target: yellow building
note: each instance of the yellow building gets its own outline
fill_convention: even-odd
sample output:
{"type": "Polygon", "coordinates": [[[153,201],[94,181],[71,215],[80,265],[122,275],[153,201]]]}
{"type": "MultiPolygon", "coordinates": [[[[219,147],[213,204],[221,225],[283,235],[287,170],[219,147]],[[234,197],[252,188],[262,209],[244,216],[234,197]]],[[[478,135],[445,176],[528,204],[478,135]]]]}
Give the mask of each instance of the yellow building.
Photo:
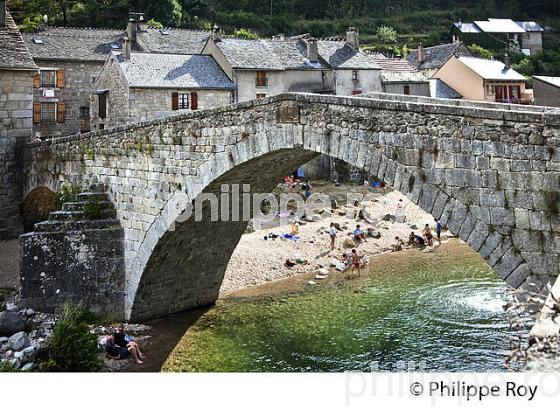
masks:
{"type": "Polygon", "coordinates": [[[532,100],[531,90],[526,90],[526,81],[525,77],[500,61],[469,57],[457,57],[453,56],[434,74],[434,78],[439,78],[459,93],[467,100],[522,104],[531,104],[532,100]]]}

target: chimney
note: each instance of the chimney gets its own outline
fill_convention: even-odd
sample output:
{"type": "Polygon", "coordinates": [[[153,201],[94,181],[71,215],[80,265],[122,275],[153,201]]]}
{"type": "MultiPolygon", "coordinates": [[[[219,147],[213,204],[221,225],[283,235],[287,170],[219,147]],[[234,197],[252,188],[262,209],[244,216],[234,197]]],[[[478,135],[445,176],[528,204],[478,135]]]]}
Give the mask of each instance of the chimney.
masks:
{"type": "Polygon", "coordinates": [[[129,39],[129,38],[126,37],[122,39],[123,44],[122,47],[122,53],[124,57],[125,61],[126,61],[130,60],[131,54],[131,43],[129,39]]]}
{"type": "Polygon", "coordinates": [[[144,15],[140,15],[140,16],[137,23],[137,31],[142,32],[146,32],[147,30],[147,23],[144,18],[144,15]]]}
{"type": "Polygon", "coordinates": [[[6,1],[4,0],[0,0],[0,27],[5,26],[6,26],[6,1]]]}
{"type": "Polygon", "coordinates": [[[350,27],[347,32],[347,35],[346,40],[347,44],[355,50],[359,50],[360,41],[359,38],[359,33],[358,29],[354,27],[350,27]]]}
{"type": "Polygon", "coordinates": [[[136,41],[136,36],[137,24],[135,19],[131,18],[130,18],[127,24],[127,36],[129,41],[135,43],[136,41]]]}
{"type": "Polygon", "coordinates": [[[503,70],[504,72],[508,71],[511,67],[511,60],[510,56],[506,53],[504,56],[504,66],[503,70]]]}
{"type": "Polygon", "coordinates": [[[316,39],[314,38],[309,38],[307,42],[307,57],[310,62],[317,62],[319,58],[318,51],[318,44],[316,39]]]}
{"type": "Polygon", "coordinates": [[[418,53],[417,51],[418,57],[418,61],[421,65],[422,64],[425,62],[425,53],[423,45],[420,43],[418,47],[418,53]]]}

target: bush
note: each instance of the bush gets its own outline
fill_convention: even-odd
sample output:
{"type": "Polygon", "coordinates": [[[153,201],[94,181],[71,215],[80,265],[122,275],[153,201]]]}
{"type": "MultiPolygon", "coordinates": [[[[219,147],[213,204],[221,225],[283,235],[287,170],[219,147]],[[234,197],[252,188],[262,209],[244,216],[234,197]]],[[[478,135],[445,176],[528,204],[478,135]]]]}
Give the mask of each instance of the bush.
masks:
{"type": "Polygon", "coordinates": [[[484,48],[476,44],[472,44],[467,47],[468,49],[474,56],[485,59],[491,59],[493,58],[493,54],[491,51],[484,48]]]}
{"type": "Polygon", "coordinates": [[[39,365],[40,370],[45,371],[88,372],[97,371],[101,369],[102,364],[97,347],[97,336],[89,331],[89,323],[92,318],[91,314],[81,306],[76,306],[69,304],[64,304],[59,318],[54,326],[52,336],[40,357],[45,356],[39,365]]]}
{"type": "Polygon", "coordinates": [[[395,29],[391,27],[387,26],[380,26],[377,30],[377,35],[380,42],[385,43],[396,43],[397,41],[397,33],[395,29]]]}
{"type": "Polygon", "coordinates": [[[85,218],[88,219],[93,220],[100,219],[101,215],[100,203],[99,202],[97,198],[97,197],[92,196],[88,198],[83,207],[83,210],[85,218]]]}
{"type": "Polygon", "coordinates": [[[77,185],[65,183],[61,187],[54,195],[54,210],[60,210],[63,204],[69,202],[75,202],[79,193],[80,189],[77,185]]]}

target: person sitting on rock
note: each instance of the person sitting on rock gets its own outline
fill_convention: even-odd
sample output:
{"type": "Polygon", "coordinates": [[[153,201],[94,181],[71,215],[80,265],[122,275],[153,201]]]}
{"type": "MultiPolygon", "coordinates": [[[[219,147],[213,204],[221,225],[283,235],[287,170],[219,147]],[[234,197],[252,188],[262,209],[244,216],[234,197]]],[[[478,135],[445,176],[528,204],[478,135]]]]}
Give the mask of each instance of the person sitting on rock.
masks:
{"type": "Polygon", "coordinates": [[[142,363],[139,359],[145,358],[145,355],[141,351],[137,343],[132,340],[124,331],[124,325],[120,325],[112,336],[114,341],[115,345],[123,348],[132,349],[131,353],[137,362],[137,363],[141,364],[142,363]]]}
{"type": "Polygon", "coordinates": [[[414,232],[411,232],[408,238],[408,246],[412,246],[415,245],[416,236],[414,232]]]}
{"type": "Polygon", "coordinates": [[[128,358],[132,356],[135,361],[139,364],[143,363],[139,355],[139,349],[133,346],[127,347],[123,347],[116,344],[114,336],[111,335],[106,337],[104,346],[106,354],[111,357],[123,360],[128,358]]]}
{"type": "Polygon", "coordinates": [[[361,230],[360,225],[357,225],[355,230],[354,231],[354,239],[360,242],[362,241],[367,242],[366,236],[364,232],[361,230]]]}

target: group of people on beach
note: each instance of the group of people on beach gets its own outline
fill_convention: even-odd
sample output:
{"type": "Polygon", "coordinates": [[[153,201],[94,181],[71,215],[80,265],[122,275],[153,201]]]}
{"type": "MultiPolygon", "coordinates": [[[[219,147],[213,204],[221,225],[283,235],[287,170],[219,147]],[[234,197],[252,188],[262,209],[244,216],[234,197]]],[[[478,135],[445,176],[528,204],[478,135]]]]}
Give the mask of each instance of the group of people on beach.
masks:
{"type": "Polygon", "coordinates": [[[301,184],[301,189],[306,199],[308,199],[312,194],[313,187],[311,185],[308,180],[304,180],[304,172],[301,167],[292,175],[286,175],[284,178],[284,183],[287,188],[289,193],[291,194],[298,184],[301,184]]]}
{"type": "MultiPolygon", "coordinates": [[[[422,251],[426,246],[433,247],[434,245],[434,237],[430,228],[429,224],[426,224],[421,235],[416,234],[414,231],[411,232],[408,239],[408,245],[419,247],[422,251]]],[[[442,226],[440,221],[436,221],[436,237],[438,241],[439,245],[441,245],[441,236],[442,226]]],[[[396,240],[400,241],[400,239],[396,236],[396,240]]],[[[402,245],[400,249],[402,251],[402,245]]]]}

